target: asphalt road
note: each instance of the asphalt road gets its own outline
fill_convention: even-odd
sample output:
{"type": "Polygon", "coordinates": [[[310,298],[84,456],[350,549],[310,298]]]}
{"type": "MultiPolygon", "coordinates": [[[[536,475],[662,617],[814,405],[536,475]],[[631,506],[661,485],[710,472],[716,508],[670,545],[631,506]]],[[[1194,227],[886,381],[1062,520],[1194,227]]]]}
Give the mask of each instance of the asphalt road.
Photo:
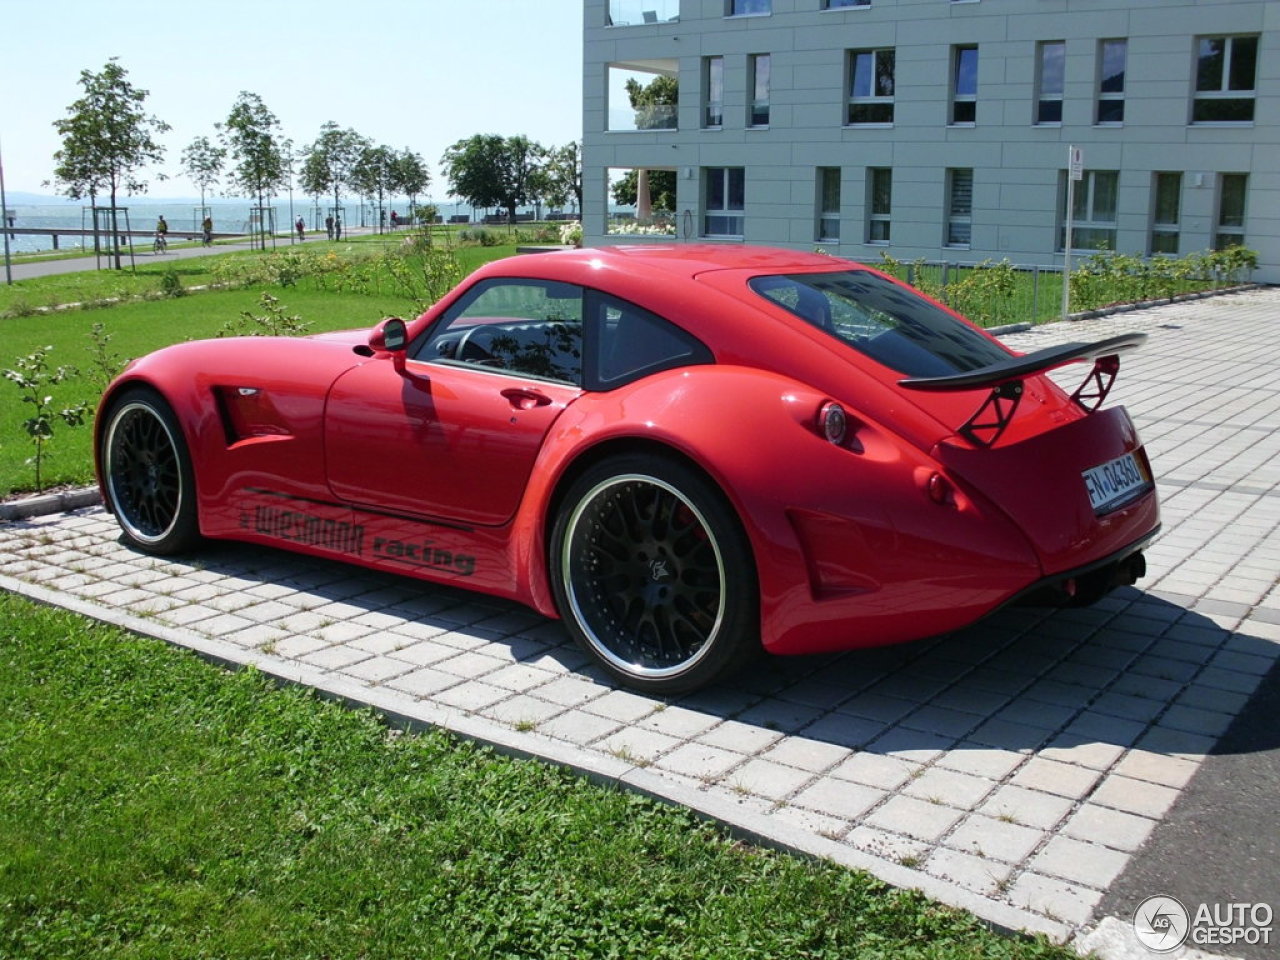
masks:
{"type": "MultiPolygon", "coordinates": [[[[1170,812],[1107,893],[1099,907],[1100,914],[1128,918],[1145,898],[1157,895],[1176,897],[1193,917],[1201,904],[1225,910],[1228,903],[1265,903],[1280,915],[1280,750],[1275,732],[1280,731],[1280,668],[1274,666],[1246,706],[1188,784],[1170,812]]],[[[1280,924],[1272,920],[1269,943],[1187,944],[1211,952],[1255,960],[1273,960],[1280,955],[1280,924]]]]}

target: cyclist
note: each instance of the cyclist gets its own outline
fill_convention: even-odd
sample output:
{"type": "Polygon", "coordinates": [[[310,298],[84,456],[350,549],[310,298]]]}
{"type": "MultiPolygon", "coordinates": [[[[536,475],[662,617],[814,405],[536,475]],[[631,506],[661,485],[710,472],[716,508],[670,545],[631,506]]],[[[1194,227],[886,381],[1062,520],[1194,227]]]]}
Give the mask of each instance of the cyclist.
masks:
{"type": "Polygon", "coordinates": [[[158,219],[155,236],[154,249],[156,253],[162,253],[167,251],[167,239],[168,225],[162,214],[158,219]]]}

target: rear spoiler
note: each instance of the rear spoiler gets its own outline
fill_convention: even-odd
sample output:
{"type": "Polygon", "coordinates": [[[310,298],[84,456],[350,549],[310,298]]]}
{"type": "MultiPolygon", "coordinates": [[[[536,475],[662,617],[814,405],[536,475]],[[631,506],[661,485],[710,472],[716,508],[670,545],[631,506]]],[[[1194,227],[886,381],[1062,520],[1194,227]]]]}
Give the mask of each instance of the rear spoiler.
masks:
{"type": "Polygon", "coordinates": [[[905,378],[898,381],[899,386],[909,389],[930,392],[952,392],[987,388],[991,391],[978,409],[959,429],[959,433],[976,445],[986,447],[994,445],[1012,420],[1023,391],[1023,379],[1075,362],[1094,360],[1093,368],[1071,398],[1089,413],[1097,410],[1109,392],[1119,368],[1119,354],[1136,348],[1146,342],[1147,334],[1129,333],[1090,343],[1069,343],[1002,360],[974,370],[942,376],[905,378]]]}

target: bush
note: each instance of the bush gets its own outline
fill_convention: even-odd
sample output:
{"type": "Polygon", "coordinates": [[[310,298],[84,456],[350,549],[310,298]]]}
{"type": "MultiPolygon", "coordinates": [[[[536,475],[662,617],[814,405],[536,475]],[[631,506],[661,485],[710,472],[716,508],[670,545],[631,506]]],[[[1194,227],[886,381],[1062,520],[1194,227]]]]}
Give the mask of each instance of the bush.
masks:
{"type": "Polygon", "coordinates": [[[187,292],[176,270],[171,267],[160,276],[160,296],[167,298],[176,298],[184,296],[187,292]]]}
{"type": "Polygon", "coordinates": [[[248,311],[243,311],[237,319],[227,321],[217,333],[217,337],[242,336],[298,336],[304,334],[310,326],[297,315],[287,315],[279,300],[267,292],[262,292],[260,299],[260,303],[264,311],[263,315],[256,315],[248,311]]]}
{"type": "Polygon", "coordinates": [[[499,245],[504,242],[504,238],[492,231],[481,228],[465,229],[458,233],[459,242],[476,244],[483,247],[490,247],[499,245]]]}

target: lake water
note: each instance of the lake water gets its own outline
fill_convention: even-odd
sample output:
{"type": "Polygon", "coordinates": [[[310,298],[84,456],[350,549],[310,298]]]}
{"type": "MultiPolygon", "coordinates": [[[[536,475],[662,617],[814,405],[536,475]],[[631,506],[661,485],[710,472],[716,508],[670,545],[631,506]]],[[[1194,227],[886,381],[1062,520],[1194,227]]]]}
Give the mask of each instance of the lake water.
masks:
{"type": "MultiPolygon", "coordinates": [[[[152,231],[161,215],[165,217],[171,232],[197,231],[204,214],[198,202],[135,202],[131,199],[118,214],[120,229],[152,231]]],[[[89,207],[71,203],[36,205],[15,203],[11,200],[7,205],[13,226],[29,228],[60,228],[93,229],[93,215],[89,207]]],[[[285,231],[301,215],[309,230],[325,230],[325,220],[332,208],[331,202],[314,205],[309,197],[296,198],[291,208],[287,200],[271,204],[278,231],[285,231]]],[[[240,202],[212,201],[207,205],[216,232],[249,233],[251,204],[240,202]]],[[[9,240],[11,253],[28,253],[53,250],[50,236],[12,234],[9,240]]],[[[342,221],[345,226],[373,226],[375,213],[372,207],[354,202],[342,205],[342,221]]],[[[92,238],[60,237],[60,251],[92,246],[92,238]]],[[[407,201],[398,200],[388,205],[388,217],[391,210],[407,211],[407,201]]],[[[455,205],[445,203],[439,210],[445,216],[450,216],[455,205]]],[[[456,204],[457,212],[470,213],[470,207],[456,204]]]]}

